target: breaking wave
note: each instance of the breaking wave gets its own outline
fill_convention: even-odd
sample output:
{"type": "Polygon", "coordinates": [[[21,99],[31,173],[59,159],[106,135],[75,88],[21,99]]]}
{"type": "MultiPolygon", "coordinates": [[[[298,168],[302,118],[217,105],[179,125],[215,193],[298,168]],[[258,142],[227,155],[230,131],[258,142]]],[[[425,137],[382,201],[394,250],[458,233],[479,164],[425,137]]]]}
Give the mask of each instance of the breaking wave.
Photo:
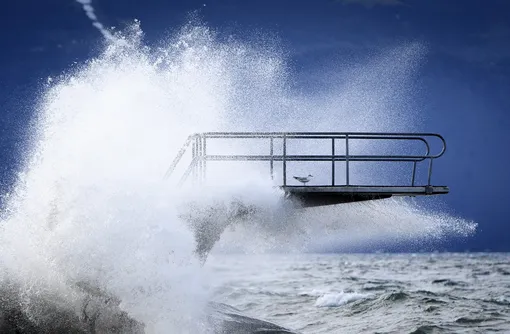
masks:
{"type": "MultiPolygon", "coordinates": [[[[317,236],[341,236],[336,242],[363,242],[372,238],[403,237],[421,235],[439,237],[451,233],[462,234],[473,229],[473,224],[444,214],[432,214],[404,201],[386,201],[303,212],[290,210],[282,203],[280,194],[256,167],[224,166],[219,177],[220,187],[205,187],[199,191],[180,190],[161,180],[164,172],[188,135],[198,131],[261,130],[296,131],[380,131],[413,130],[417,125],[405,102],[412,76],[424,53],[423,46],[414,43],[393,48],[362,67],[343,72],[342,82],[332,84],[328,92],[309,94],[292,90],[292,74],[286,62],[286,54],[275,40],[244,42],[222,38],[220,34],[198,22],[190,23],[154,48],[145,45],[138,21],[123,33],[112,34],[99,56],[71,68],[44,88],[34,114],[36,125],[23,156],[24,165],[13,192],[5,195],[6,205],[0,227],[0,281],[3,313],[12,315],[26,325],[56,331],[60,328],[105,332],[124,331],[199,333],[209,330],[204,314],[209,298],[207,269],[201,265],[218,241],[218,250],[305,250],[317,236]]],[[[89,1],[81,1],[91,15],[95,17],[89,1]]]]}

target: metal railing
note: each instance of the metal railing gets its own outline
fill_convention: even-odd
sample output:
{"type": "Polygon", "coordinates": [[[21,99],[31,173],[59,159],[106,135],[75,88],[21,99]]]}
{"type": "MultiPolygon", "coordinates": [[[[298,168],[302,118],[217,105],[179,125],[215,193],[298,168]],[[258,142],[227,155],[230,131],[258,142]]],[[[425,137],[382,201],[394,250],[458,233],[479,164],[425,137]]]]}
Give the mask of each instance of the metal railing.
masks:
{"type": "Polygon", "coordinates": [[[322,161],[331,162],[331,186],[338,186],[335,181],[335,165],[339,162],[345,162],[345,186],[350,186],[350,163],[355,162],[412,162],[412,175],[410,185],[415,186],[417,166],[419,162],[428,161],[427,186],[431,186],[431,181],[433,161],[443,155],[446,149],[446,141],[441,135],[433,133],[373,133],[351,132],[209,132],[190,135],[163,177],[168,178],[174,171],[189,147],[192,146],[192,157],[191,162],[181,178],[179,184],[183,183],[192,172],[201,179],[205,178],[207,165],[207,161],[268,161],[271,177],[274,177],[274,162],[282,162],[283,186],[287,186],[287,163],[292,161],[322,161]],[[350,144],[354,140],[389,140],[412,141],[424,143],[425,153],[421,155],[404,154],[398,155],[363,155],[349,154],[350,144]],[[263,155],[248,154],[240,155],[213,155],[207,153],[207,144],[215,139],[268,139],[269,154],[263,155]],[[330,140],[331,154],[325,155],[302,155],[288,154],[288,144],[291,139],[313,139],[330,140]],[[431,154],[430,138],[436,138],[440,140],[441,148],[437,154],[431,154]],[[281,154],[275,154],[275,139],[282,140],[281,154]],[[343,142],[345,154],[336,154],[339,140],[343,142]]]}

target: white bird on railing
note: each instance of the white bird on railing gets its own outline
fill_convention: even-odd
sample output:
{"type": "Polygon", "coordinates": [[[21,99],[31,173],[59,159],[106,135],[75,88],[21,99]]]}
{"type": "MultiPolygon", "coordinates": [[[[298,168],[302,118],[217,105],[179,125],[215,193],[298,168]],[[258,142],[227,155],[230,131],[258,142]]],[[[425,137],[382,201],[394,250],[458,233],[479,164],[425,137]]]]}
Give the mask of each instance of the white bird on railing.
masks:
{"type": "Polygon", "coordinates": [[[299,176],[294,176],[293,178],[300,182],[304,185],[310,181],[310,179],[313,177],[310,173],[309,175],[305,177],[299,176]]]}

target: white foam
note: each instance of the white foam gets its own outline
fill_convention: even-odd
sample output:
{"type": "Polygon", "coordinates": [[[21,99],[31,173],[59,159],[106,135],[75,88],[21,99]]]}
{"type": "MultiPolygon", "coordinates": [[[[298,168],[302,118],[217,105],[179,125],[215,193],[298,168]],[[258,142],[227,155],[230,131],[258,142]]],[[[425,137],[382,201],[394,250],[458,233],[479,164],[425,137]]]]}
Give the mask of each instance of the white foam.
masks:
{"type": "MultiPolygon", "coordinates": [[[[237,46],[218,45],[205,27],[187,27],[170,42],[165,52],[146,53],[136,33],[128,36],[129,46],[110,45],[100,57],[55,80],[42,97],[31,149],[25,154],[26,164],[15,191],[10,197],[0,239],[1,278],[17,281],[30,304],[35,304],[35,296],[58,292],[61,299],[69,301],[74,309],[80,310],[80,297],[72,301],[67,296],[77,292],[76,283],[87,282],[119,298],[123,309],[132,317],[146,324],[148,332],[199,332],[201,311],[208,297],[204,289],[204,273],[194,253],[195,239],[186,221],[180,218],[186,196],[162,181],[163,174],[185,137],[193,131],[218,129],[223,116],[231,104],[228,92],[240,89],[227,80],[229,76],[258,77],[249,69],[232,66],[245,62],[265,63],[256,50],[239,55],[237,46]],[[180,41],[186,42],[188,47],[182,48],[180,41]]],[[[228,203],[236,192],[236,188],[231,188],[222,195],[216,190],[214,197],[221,205],[222,198],[228,203]]]]}
{"type": "Polygon", "coordinates": [[[316,300],[315,307],[338,307],[354,301],[364,299],[370,296],[369,294],[365,294],[353,292],[345,292],[341,292],[333,293],[328,293],[323,295],[316,300]]]}

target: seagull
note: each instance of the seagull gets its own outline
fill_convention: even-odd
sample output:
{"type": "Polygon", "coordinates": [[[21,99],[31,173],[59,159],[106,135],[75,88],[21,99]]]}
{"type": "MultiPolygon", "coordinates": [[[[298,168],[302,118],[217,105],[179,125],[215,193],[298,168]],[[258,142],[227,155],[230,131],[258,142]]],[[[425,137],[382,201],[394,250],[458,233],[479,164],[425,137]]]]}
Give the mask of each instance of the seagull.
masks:
{"type": "Polygon", "coordinates": [[[298,176],[294,176],[294,180],[295,179],[300,182],[304,185],[308,182],[311,181],[309,180],[313,177],[310,173],[307,177],[298,176]]]}

